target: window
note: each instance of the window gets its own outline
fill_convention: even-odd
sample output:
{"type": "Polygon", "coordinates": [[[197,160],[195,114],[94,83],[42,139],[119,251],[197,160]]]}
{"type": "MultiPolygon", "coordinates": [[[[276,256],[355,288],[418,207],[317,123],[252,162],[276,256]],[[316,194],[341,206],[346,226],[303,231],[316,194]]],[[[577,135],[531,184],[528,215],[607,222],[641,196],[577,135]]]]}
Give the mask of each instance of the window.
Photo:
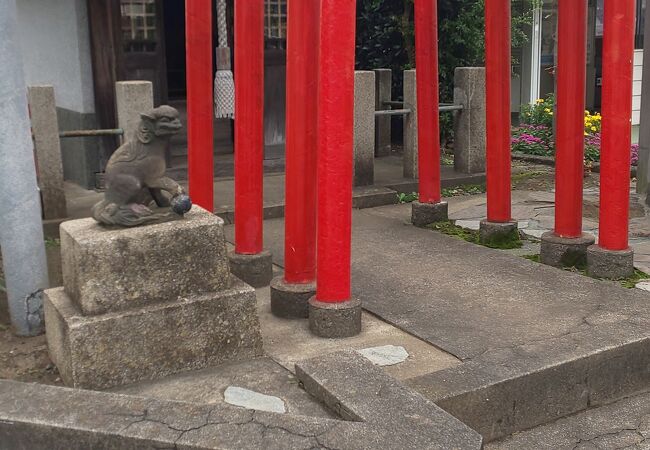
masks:
{"type": "Polygon", "coordinates": [[[125,52],[155,52],[156,48],[157,31],[156,22],[156,0],[121,0],[122,33],[125,52]]]}
{"type": "Polygon", "coordinates": [[[265,33],[266,37],[271,38],[282,39],[286,38],[287,14],[287,0],[265,0],[265,33]]]}

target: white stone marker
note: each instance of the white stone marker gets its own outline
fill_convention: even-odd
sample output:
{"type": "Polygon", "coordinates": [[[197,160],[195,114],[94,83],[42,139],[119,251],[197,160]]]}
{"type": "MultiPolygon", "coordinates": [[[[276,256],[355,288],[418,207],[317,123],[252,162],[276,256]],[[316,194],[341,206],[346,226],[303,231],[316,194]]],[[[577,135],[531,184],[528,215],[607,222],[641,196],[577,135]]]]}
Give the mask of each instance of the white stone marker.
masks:
{"type": "Polygon", "coordinates": [[[389,366],[398,364],[404,362],[409,356],[409,354],[403,346],[386,345],[384,346],[374,347],[358,350],[356,351],[369,360],[374,364],[378,366],[389,366]]]}
{"type": "Polygon", "coordinates": [[[225,402],[235,406],[240,406],[248,409],[278,413],[286,413],[286,409],[284,401],[277,397],[263,394],[243,388],[234,386],[228,386],[224,393],[224,398],[225,402]]]}

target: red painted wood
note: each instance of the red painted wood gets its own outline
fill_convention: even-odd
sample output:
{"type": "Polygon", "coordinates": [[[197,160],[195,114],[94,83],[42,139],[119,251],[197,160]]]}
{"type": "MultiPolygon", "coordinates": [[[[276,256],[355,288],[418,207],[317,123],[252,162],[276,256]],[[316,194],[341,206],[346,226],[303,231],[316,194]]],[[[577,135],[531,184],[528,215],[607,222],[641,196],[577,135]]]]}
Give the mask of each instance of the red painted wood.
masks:
{"type": "Polygon", "coordinates": [[[602,114],[600,193],[599,246],[609,250],[624,250],[628,248],[629,194],[630,181],[632,92],[635,20],[635,0],[605,0],[604,18],[602,114]]]}
{"type": "Polygon", "coordinates": [[[582,233],[582,206],[584,163],[584,114],[585,108],[587,0],[582,0],[559,2],[558,23],[558,52],[556,118],[555,124],[556,140],[556,190],[555,235],[571,238],[580,237],[582,233]]]}
{"type": "Polygon", "coordinates": [[[193,202],[209,211],[213,211],[213,78],[212,57],[213,53],[212,42],[212,0],[186,0],[186,59],[187,71],[186,78],[187,88],[188,164],[189,192],[193,202]]]}
{"type": "Polygon", "coordinates": [[[510,162],[511,118],[511,102],[510,98],[511,72],[511,21],[510,0],[490,0],[485,2],[486,89],[486,96],[487,108],[486,112],[487,142],[486,168],[487,180],[487,219],[492,222],[503,223],[511,220],[511,166],[510,162]]]}
{"type": "Polygon", "coordinates": [[[317,190],[316,175],[318,108],[318,61],[320,0],[288,0],[286,123],[285,241],[285,281],[289,283],[309,283],[315,281],[316,269],[317,190]]]}
{"type": "Polygon", "coordinates": [[[440,133],[439,118],[438,41],[437,0],[415,0],[414,12],[415,28],[417,97],[418,141],[419,201],[423,203],[438,203],[441,199],[440,161],[440,133]]]}
{"type": "Polygon", "coordinates": [[[351,231],[353,139],[354,81],[356,1],[351,0],[322,0],[321,4],[319,112],[318,117],[318,225],[317,248],[317,301],[334,303],[349,301],[351,296],[350,281],[351,231]]]}
{"type": "Polygon", "coordinates": [[[263,249],[263,165],[264,151],[263,128],[264,91],[264,0],[239,0],[235,2],[235,73],[235,220],[235,252],[239,254],[259,254],[263,249]]]}

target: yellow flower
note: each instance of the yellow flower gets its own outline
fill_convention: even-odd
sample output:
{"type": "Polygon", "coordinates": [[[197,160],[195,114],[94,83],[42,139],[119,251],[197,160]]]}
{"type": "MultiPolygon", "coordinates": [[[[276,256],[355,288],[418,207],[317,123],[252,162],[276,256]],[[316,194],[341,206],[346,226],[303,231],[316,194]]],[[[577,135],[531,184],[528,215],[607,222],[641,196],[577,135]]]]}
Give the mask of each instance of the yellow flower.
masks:
{"type": "Polygon", "coordinates": [[[540,99],[542,98],[536,100],[537,105],[538,104],[544,103],[544,99],[540,99]]]}
{"type": "Polygon", "coordinates": [[[547,108],[545,108],[544,111],[548,113],[552,112],[551,111],[551,109],[547,108]]]}
{"type": "Polygon", "coordinates": [[[592,125],[591,130],[595,132],[596,130],[597,132],[597,128],[593,126],[592,125]]]}

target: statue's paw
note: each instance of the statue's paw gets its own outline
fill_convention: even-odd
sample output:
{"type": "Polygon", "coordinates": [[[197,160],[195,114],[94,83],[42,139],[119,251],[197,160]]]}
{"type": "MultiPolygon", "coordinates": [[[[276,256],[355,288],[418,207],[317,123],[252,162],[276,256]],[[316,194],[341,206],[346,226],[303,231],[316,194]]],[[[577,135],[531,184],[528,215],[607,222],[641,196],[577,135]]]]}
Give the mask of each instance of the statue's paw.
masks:
{"type": "Polygon", "coordinates": [[[128,208],[137,216],[147,216],[153,214],[152,210],[150,209],[145,205],[136,203],[128,204],[128,208]]]}

